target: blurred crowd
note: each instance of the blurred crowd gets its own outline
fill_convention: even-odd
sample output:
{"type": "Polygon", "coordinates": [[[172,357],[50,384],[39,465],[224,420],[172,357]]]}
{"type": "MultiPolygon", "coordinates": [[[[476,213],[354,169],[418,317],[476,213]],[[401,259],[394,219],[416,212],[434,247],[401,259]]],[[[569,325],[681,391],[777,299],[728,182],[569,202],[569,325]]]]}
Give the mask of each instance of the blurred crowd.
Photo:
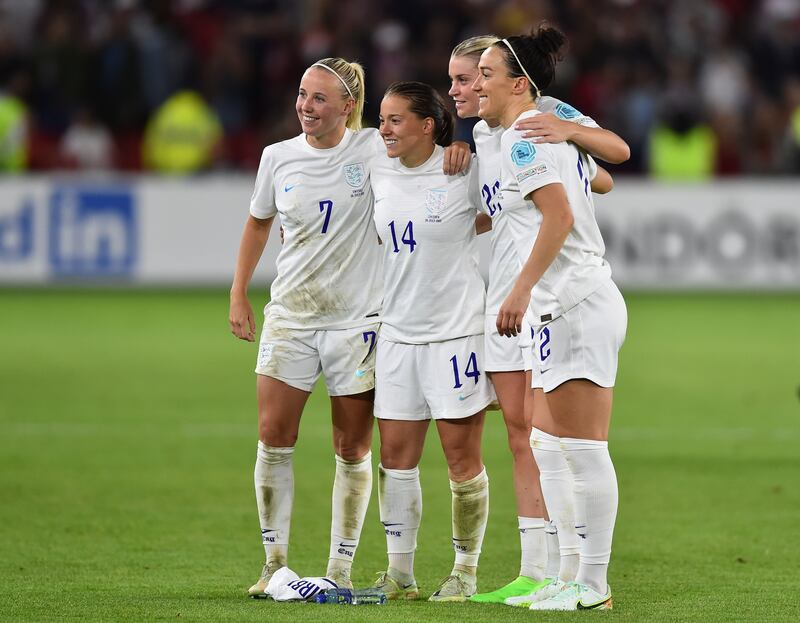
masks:
{"type": "MultiPolygon", "coordinates": [[[[5,171],[67,169],[187,172],[212,169],[251,170],[257,167],[262,146],[298,134],[299,128],[294,111],[297,84],[304,68],[321,57],[338,56],[364,63],[367,74],[366,124],[375,125],[382,91],[395,79],[419,79],[448,91],[447,64],[452,45],[474,34],[520,35],[545,18],[566,32],[571,45],[548,94],[564,99],[629,141],[633,158],[618,170],[664,178],[700,179],[714,175],[789,174],[800,172],[800,0],[299,0],[0,0],[0,168],[5,171]]],[[[461,124],[459,136],[469,137],[469,124],[461,124]]]]}

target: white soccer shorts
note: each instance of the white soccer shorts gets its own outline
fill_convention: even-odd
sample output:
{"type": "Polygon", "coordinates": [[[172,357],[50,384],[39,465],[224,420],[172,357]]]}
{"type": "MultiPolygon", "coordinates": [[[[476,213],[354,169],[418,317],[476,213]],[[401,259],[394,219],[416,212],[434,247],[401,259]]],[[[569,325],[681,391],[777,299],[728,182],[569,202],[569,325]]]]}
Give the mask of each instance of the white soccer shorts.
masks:
{"type": "Polygon", "coordinates": [[[627,327],[627,310],[621,293],[612,281],[608,281],[583,301],[549,323],[536,327],[533,351],[534,355],[533,387],[542,386],[545,392],[551,391],[566,381],[576,379],[587,379],[602,387],[614,387],[618,363],[618,353],[624,341],[627,327]]]}
{"type": "Polygon", "coordinates": [[[523,356],[518,339],[501,336],[497,331],[496,323],[497,315],[485,315],[485,367],[488,372],[504,372],[525,370],[523,356]]]}
{"type": "Polygon", "coordinates": [[[320,375],[324,375],[329,396],[338,396],[359,394],[373,389],[375,385],[375,355],[379,322],[369,325],[351,329],[331,330],[312,330],[273,328],[266,324],[262,330],[255,372],[281,381],[295,388],[310,392],[320,375]]]}
{"type": "Polygon", "coordinates": [[[418,345],[398,343],[378,338],[376,365],[376,379],[375,416],[382,419],[413,421],[433,419],[458,419],[471,416],[486,408],[494,398],[492,387],[488,380],[484,364],[484,335],[480,334],[451,340],[418,345]]]}

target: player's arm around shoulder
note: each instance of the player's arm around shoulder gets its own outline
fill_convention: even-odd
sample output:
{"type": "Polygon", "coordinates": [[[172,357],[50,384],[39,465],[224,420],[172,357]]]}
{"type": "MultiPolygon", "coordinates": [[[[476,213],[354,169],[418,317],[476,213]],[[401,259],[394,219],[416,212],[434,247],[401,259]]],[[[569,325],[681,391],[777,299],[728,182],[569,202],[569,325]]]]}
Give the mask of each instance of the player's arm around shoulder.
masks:
{"type": "Polygon", "coordinates": [[[529,139],[538,144],[545,143],[556,143],[571,141],[592,155],[612,164],[620,164],[630,159],[630,149],[627,143],[615,133],[595,125],[586,125],[573,121],[562,119],[551,113],[547,112],[520,120],[515,127],[524,131],[523,137],[529,139]]]}

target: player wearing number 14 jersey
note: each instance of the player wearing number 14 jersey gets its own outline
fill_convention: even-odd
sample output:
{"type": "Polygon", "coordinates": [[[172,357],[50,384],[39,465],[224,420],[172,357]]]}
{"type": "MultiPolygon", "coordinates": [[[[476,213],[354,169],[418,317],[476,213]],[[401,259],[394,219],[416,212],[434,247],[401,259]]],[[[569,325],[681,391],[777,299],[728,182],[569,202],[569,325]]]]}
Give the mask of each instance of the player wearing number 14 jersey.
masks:
{"type": "Polygon", "coordinates": [[[375,412],[381,436],[380,515],[386,532],[389,567],[376,584],[392,598],[417,598],[418,592],[413,573],[414,550],[421,517],[421,495],[418,466],[429,421],[435,420],[449,468],[453,513],[452,520],[455,563],[450,574],[431,597],[431,601],[463,601],[475,593],[477,565],[488,513],[488,480],[479,449],[485,409],[493,398],[483,365],[484,284],[478,269],[475,236],[478,193],[475,162],[467,173],[448,177],[442,174],[443,146],[450,143],[454,121],[437,92],[426,84],[406,82],[389,86],[381,105],[381,132],[388,154],[372,163],[371,181],[375,195],[375,222],[383,245],[384,283],[383,321],[377,347],[375,412]]]}

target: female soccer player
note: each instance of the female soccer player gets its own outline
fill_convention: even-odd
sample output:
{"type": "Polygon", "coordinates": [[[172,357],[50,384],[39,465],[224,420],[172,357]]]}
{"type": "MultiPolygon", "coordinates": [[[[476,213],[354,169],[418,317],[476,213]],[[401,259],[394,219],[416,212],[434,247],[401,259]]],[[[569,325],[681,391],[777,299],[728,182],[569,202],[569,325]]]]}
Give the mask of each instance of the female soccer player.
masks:
{"type": "MultiPolygon", "coordinates": [[[[498,119],[483,119],[474,127],[474,138],[478,155],[479,183],[484,212],[496,223],[492,229],[490,273],[485,320],[486,369],[493,384],[503,412],[512,453],[521,545],[521,562],[519,576],[507,585],[489,593],[473,595],[469,600],[481,602],[502,602],[507,599],[536,593],[554,579],[573,580],[577,571],[578,541],[569,509],[560,509],[552,516],[559,519],[563,541],[559,552],[556,521],[545,522],[539,475],[529,443],[531,424],[528,412],[532,408],[531,367],[530,347],[530,340],[511,340],[498,334],[495,323],[498,310],[518,277],[521,266],[510,234],[506,229],[507,220],[499,218],[503,209],[499,191],[501,172],[500,141],[503,130],[498,119]]],[[[624,161],[629,155],[627,144],[615,134],[602,129],[590,118],[582,115],[569,105],[554,98],[542,96],[536,101],[539,109],[555,113],[522,120],[521,127],[549,142],[570,140],[599,157],[612,162],[624,161]]],[[[478,61],[483,51],[500,40],[491,34],[465,40],[453,49],[449,64],[451,84],[449,94],[454,100],[459,118],[478,117],[478,94],[471,88],[478,75],[478,61]]],[[[600,168],[592,183],[594,192],[607,192],[612,186],[610,176],[600,168]]],[[[531,331],[525,330],[522,336],[527,338],[531,331]]],[[[542,401],[539,408],[547,408],[542,401]]]]}
{"type": "MultiPolygon", "coordinates": [[[[372,472],[370,448],[373,422],[374,352],[382,295],[381,257],[372,216],[373,198],[369,180],[369,161],[384,148],[376,129],[360,131],[364,97],[364,77],[362,67],[339,58],[326,58],[308,67],[301,80],[295,109],[303,132],[295,138],[268,146],[263,153],[239,252],[231,295],[229,319],[232,333],[243,340],[255,341],[255,317],[247,297],[247,287],[264,249],[275,214],[279,214],[285,235],[260,340],[256,370],[259,419],[259,440],[254,479],[266,561],[260,578],[249,590],[250,596],[261,597],[273,572],[286,564],[294,487],[292,458],[303,408],[318,376],[324,375],[331,403],[336,468],[329,561],[326,576],[341,586],[352,586],[349,576],[371,491],[372,472]]],[[[447,164],[463,167],[464,146],[452,150],[447,164]]]]}
{"type": "Polygon", "coordinates": [[[413,599],[419,597],[412,567],[422,505],[418,466],[430,419],[435,421],[448,465],[452,498],[452,523],[455,558],[454,568],[430,598],[434,601],[463,601],[476,592],[476,571],[488,513],[488,480],[481,456],[480,443],[485,410],[492,397],[483,362],[484,285],[478,269],[475,245],[475,219],[478,211],[475,167],[465,174],[453,176],[442,175],[443,147],[451,142],[454,122],[439,94],[429,86],[414,81],[391,84],[381,103],[380,129],[388,157],[376,159],[372,166],[371,181],[375,198],[375,222],[384,250],[384,298],[382,324],[377,346],[375,414],[378,419],[381,442],[379,501],[380,517],[386,532],[389,566],[376,583],[391,599],[413,599]]]}
{"type": "MultiPolygon", "coordinates": [[[[616,478],[607,447],[613,387],[616,374],[618,351],[624,339],[627,319],[624,301],[612,280],[610,267],[603,257],[604,246],[594,215],[587,156],[572,143],[544,144],[526,140],[514,126],[521,118],[539,115],[536,104],[540,91],[552,82],[557,56],[566,39],[558,30],[542,26],[531,36],[510,37],[489,47],[481,56],[475,88],[479,96],[481,117],[498,120],[505,129],[501,141],[503,214],[524,267],[499,310],[496,322],[499,333],[511,337],[520,334],[527,311],[535,331],[533,385],[543,387],[548,409],[534,411],[533,449],[542,474],[570,471],[574,479],[575,525],[580,541],[580,562],[576,578],[550,598],[530,604],[532,609],[570,610],[588,608],[608,609],[612,604],[607,572],[617,504],[616,478]]],[[[551,501],[546,487],[543,492],[548,508],[551,501]]]]}

